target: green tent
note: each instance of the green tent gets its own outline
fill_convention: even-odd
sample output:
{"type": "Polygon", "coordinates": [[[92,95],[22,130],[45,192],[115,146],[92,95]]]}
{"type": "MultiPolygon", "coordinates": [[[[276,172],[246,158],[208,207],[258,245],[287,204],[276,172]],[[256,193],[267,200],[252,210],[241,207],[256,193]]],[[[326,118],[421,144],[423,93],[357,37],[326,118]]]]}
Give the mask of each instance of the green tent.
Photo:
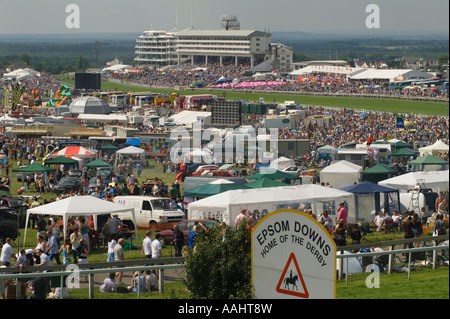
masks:
{"type": "Polygon", "coordinates": [[[74,165],[78,165],[78,161],[74,159],[69,158],[65,156],[59,156],[57,157],[48,159],[44,161],[44,164],[47,165],[56,165],[60,164],[67,165],[65,164],[74,165]]]}
{"type": "Polygon", "coordinates": [[[432,155],[425,155],[427,156],[423,156],[419,157],[412,161],[409,161],[408,164],[413,165],[447,165],[450,163],[449,162],[442,159],[434,156],[432,155]]]}
{"type": "Polygon", "coordinates": [[[376,184],[380,181],[393,177],[393,176],[398,174],[398,171],[387,166],[382,164],[378,164],[374,166],[361,172],[361,181],[368,181],[373,183],[376,184]]]}
{"type": "Polygon", "coordinates": [[[31,173],[41,172],[42,173],[54,172],[55,170],[54,168],[48,167],[37,163],[33,163],[25,167],[14,169],[13,168],[12,172],[31,173]]]}
{"type": "Polygon", "coordinates": [[[259,179],[265,177],[273,180],[280,179],[297,179],[301,178],[299,177],[298,176],[274,169],[269,169],[261,173],[259,173],[246,177],[246,179],[259,179]]]}
{"type": "Polygon", "coordinates": [[[400,148],[391,153],[391,156],[406,157],[415,156],[416,154],[415,152],[407,150],[404,148],[400,148]]]}
{"type": "Polygon", "coordinates": [[[249,189],[243,184],[238,184],[233,182],[231,183],[216,183],[212,182],[212,183],[205,184],[185,192],[182,196],[197,197],[206,197],[214,195],[231,190],[244,189],[249,189]]]}
{"type": "Polygon", "coordinates": [[[402,141],[398,141],[394,143],[391,143],[391,147],[395,148],[396,149],[404,148],[405,147],[411,148],[412,146],[409,144],[402,141]]]}
{"type": "Polygon", "coordinates": [[[288,184],[276,181],[272,179],[266,177],[262,177],[262,178],[256,180],[252,182],[244,184],[246,187],[253,188],[259,188],[274,187],[287,186],[291,186],[288,184]]]}
{"type": "Polygon", "coordinates": [[[118,148],[117,146],[110,144],[104,144],[106,145],[101,146],[101,150],[117,150],[118,148]]]}
{"type": "Polygon", "coordinates": [[[86,167],[109,167],[110,165],[110,164],[99,159],[94,160],[84,165],[86,167]]]}

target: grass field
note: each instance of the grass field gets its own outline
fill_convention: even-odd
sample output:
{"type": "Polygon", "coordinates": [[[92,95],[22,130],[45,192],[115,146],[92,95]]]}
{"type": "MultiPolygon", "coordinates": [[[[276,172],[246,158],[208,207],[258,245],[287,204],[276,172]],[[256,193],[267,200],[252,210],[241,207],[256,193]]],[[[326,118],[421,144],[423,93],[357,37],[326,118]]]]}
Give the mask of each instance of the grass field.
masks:
{"type": "MultiPolygon", "coordinates": [[[[443,102],[421,101],[393,99],[373,98],[360,98],[338,97],[288,94],[272,93],[248,93],[228,90],[226,91],[212,91],[206,90],[186,91],[180,91],[170,90],[170,92],[175,92],[188,95],[197,94],[214,94],[222,97],[222,92],[226,92],[226,99],[232,100],[253,101],[258,101],[262,96],[267,103],[275,102],[280,103],[287,101],[295,101],[295,103],[302,105],[312,105],[342,108],[348,108],[372,111],[388,112],[403,113],[401,114],[411,113],[428,115],[449,116],[449,102],[443,102]]],[[[108,81],[102,81],[102,90],[109,91],[144,92],[156,92],[154,93],[164,92],[168,93],[168,89],[160,89],[126,84],[108,81]]],[[[74,78],[65,76],[67,77],[61,77],[61,81],[73,86],[74,84],[74,78]]]]}

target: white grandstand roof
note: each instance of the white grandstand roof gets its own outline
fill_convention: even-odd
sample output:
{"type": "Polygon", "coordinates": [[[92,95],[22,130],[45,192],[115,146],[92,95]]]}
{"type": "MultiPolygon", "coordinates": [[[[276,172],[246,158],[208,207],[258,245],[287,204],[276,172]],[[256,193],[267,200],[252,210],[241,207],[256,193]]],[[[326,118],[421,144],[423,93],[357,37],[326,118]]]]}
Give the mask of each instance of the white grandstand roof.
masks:
{"type": "Polygon", "coordinates": [[[188,30],[183,30],[175,33],[176,36],[211,36],[224,37],[231,36],[244,37],[253,35],[254,36],[263,36],[267,33],[263,32],[254,30],[194,30],[190,29],[188,30]]]}

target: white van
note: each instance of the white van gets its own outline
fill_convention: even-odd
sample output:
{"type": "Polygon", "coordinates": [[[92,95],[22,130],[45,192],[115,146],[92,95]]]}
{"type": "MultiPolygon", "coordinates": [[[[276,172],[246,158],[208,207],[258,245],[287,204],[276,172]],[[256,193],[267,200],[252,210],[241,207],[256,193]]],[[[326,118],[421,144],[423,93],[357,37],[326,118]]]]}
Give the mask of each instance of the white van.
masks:
{"type": "MultiPolygon", "coordinates": [[[[184,212],[180,209],[176,208],[171,208],[171,199],[164,197],[140,196],[117,196],[113,199],[115,203],[121,205],[134,208],[135,215],[137,226],[140,227],[146,228],[150,225],[155,225],[160,223],[177,222],[186,219],[184,212]]],[[[130,213],[119,213],[119,218],[123,221],[132,221],[132,217],[130,213]]]]}

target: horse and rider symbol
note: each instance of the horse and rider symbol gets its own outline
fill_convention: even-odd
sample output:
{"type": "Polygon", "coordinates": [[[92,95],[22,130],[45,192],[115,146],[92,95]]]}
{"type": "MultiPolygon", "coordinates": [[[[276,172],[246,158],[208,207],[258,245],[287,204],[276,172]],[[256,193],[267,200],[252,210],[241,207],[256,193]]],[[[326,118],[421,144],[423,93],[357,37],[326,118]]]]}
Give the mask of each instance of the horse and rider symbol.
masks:
{"type": "Polygon", "coordinates": [[[295,253],[291,253],[284,269],[279,280],[276,290],[279,293],[300,297],[305,298],[309,298],[309,293],[304,281],[296,258],[294,254],[295,253]],[[291,263],[293,263],[295,267],[291,267],[291,263]],[[289,271],[289,275],[287,275],[288,269],[289,271]],[[302,286],[300,290],[300,285],[302,286]],[[294,268],[294,271],[291,269],[294,268]],[[296,283],[299,282],[299,284],[296,283]]]}

